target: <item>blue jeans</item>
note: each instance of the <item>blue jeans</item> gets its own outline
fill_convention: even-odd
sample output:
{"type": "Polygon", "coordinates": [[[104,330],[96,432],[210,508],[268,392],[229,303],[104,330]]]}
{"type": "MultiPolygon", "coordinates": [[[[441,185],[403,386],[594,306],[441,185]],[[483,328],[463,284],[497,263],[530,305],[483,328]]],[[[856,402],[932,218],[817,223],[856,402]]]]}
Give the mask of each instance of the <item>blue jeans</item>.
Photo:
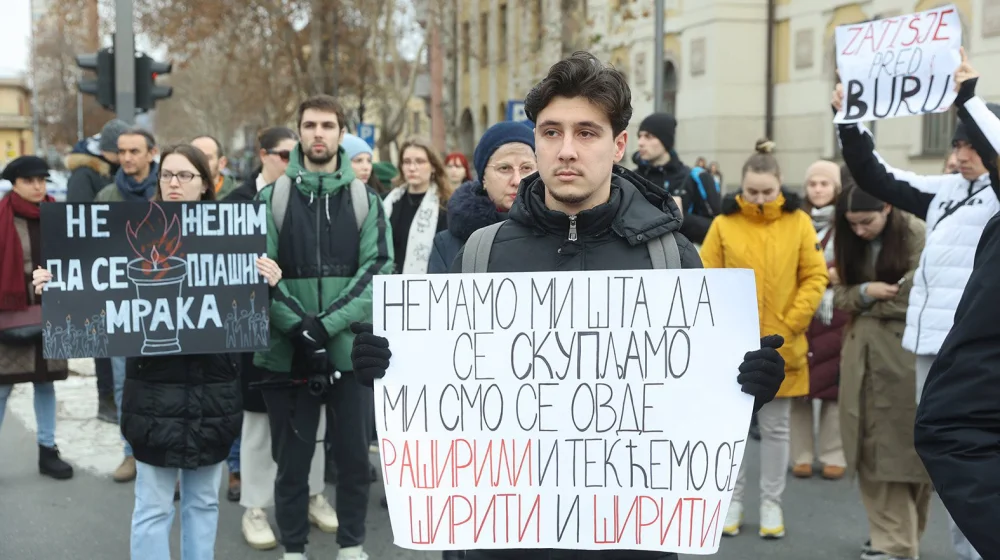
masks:
{"type": "MultiPolygon", "coordinates": [[[[37,427],[37,441],[39,445],[51,448],[55,447],[56,407],[56,401],[54,385],[51,381],[46,383],[34,383],[34,408],[37,427]]],[[[2,425],[8,398],[14,385],[0,385],[0,425],[2,425]]]]}
{"type": "Polygon", "coordinates": [[[234,474],[238,474],[240,471],[240,461],[241,437],[238,437],[232,445],[229,456],[227,457],[226,461],[229,473],[234,474]]]}
{"type": "Polygon", "coordinates": [[[135,503],[132,518],[130,544],[131,560],[170,560],[170,535],[175,509],[173,500],[176,482],[180,476],[181,544],[181,560],[214,560],[214,555],[219,513],[219,495],[223,463],[191,470],[157,467],[136,461],[137,477],[135,483],[135,503]]]}
{"type": "MultiPolygon", "coordinates": [[[[114,397],[118,415],[119,427],[121,422],[123,392],[126,375],[126,358],[122,357],[110,357],[112,366],[114,386],[114,397]]],[[[123,435],[121,438],[123,442],[124,450],[124,455],[128,457],[133,455],[132,448],[123,435]]]]}

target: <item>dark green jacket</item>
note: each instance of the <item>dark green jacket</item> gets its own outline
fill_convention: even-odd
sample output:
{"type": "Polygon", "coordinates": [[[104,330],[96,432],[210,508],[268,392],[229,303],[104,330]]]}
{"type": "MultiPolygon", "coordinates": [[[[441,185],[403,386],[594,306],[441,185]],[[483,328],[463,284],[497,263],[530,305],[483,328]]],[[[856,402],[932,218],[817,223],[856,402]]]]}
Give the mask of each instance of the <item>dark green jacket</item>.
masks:
{"type": "Polygon", "coordinates": [[[268,219],[267,254],[282,268],[282,280],[271,292],[270,325],[270,352],[258,352],[253,360],[257,366],[273,372],[290,372],[294,350],[292,340],[303,316],[312,315],[320,317],[331,339],[327,349],[334,367],[341,371],[351,371],[350,355],[353,335],[348,328],[353,321],[371,321],[373,277],[377,274],[391,274],[393,269],[393,252],[392,235],[379,197],[369,189],[369,213],[359,233],[350,200],[349,184],[355,178],[350,162],[340,149],[340,169],[334,173],[316,173],[305,170],[300,149],[296,145],[285,173],[292,179],[293,186],[282,230],[278,236],[271,207],[273,184],[263,188],[257,196],[266,203],[268,219]]]}

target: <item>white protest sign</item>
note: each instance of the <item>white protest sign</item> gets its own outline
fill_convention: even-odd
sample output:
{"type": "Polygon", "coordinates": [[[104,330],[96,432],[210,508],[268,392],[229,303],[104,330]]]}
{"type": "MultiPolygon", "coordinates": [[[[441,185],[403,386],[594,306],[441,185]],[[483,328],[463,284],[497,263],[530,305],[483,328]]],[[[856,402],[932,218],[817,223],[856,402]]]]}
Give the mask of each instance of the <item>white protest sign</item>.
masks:
{"type": "Polygon", "coordinates": [[[731,269],[376,276],[373,307],[375,332],[390,339],[391,365],[384,379],[375,383],[375,405],[383,476],[395,544],[404,548],[429,550],[530,548],[655,550],[703,554],[716,553],[744,450],[754,398],[741,392],[735,376],[746,352],[760,347],[754,272],[731,269]]]}
{"type": "Polygon", "coordinates": [[[844,104],[833,120],[837,123],[857,122],[948,111],[955,99],[953,74],[961,62],[962,28],[956,7],[950,4],[932,10],[862,23],[838,26],[835,31],[837,69],[844,88],[844,104]]]}

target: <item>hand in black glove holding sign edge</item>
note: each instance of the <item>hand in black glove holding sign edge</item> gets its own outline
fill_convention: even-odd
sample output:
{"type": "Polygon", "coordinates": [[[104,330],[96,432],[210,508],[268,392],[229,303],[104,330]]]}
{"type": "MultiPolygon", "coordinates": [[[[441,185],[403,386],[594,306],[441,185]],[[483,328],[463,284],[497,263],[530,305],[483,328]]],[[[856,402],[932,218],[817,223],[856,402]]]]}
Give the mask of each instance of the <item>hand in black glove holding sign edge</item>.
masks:
{"type": "MultiPolygon", "coordinates": [[[[774,399],[785,377],[785,361],[776,349],[783,347],[784,339],[778,335],[771,335],[760,339],[761,348],[745,354],[744,361],[739,367],[739,373],[736,379],[741,386],[742,391],[755,397],[754,411],[758,410],[765,404],[774,399]]],[[[373,325],[369,323],[355,323],[351,324],[351,330],[356,336],[353,344],[351,357],[353,369],[357,379],[366,386],[373,386],[374,380],[384,378],[391,355],[387,338],[373,334],[373,325]]]]}
{"type": "Polygon", "coordinates": [[[356,335],[353,343],[351,356],[352,366],[356,379],[365,386],[372,387],[374,380],[383,378],[389,365],[391,355],[388,339],[373,334],[373,325],[369,323],[362,323],[356,322],[351,324],[350,329],[356,335]]]}

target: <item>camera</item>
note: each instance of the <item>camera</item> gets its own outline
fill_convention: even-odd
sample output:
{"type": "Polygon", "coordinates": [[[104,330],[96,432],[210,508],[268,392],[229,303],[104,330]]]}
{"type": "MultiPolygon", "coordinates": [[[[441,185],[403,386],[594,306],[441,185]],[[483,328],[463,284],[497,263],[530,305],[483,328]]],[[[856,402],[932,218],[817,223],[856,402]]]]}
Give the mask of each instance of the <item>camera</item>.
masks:
{"type": "Polygon", "coordinates": [[[324,397],[328,394],[331,387],[335,381],[341,379],[341,373],[335,370],[331,373],[316,374],[307,379],[307,384],[308,390],[310,394],[316,397],[324,397]]]}

